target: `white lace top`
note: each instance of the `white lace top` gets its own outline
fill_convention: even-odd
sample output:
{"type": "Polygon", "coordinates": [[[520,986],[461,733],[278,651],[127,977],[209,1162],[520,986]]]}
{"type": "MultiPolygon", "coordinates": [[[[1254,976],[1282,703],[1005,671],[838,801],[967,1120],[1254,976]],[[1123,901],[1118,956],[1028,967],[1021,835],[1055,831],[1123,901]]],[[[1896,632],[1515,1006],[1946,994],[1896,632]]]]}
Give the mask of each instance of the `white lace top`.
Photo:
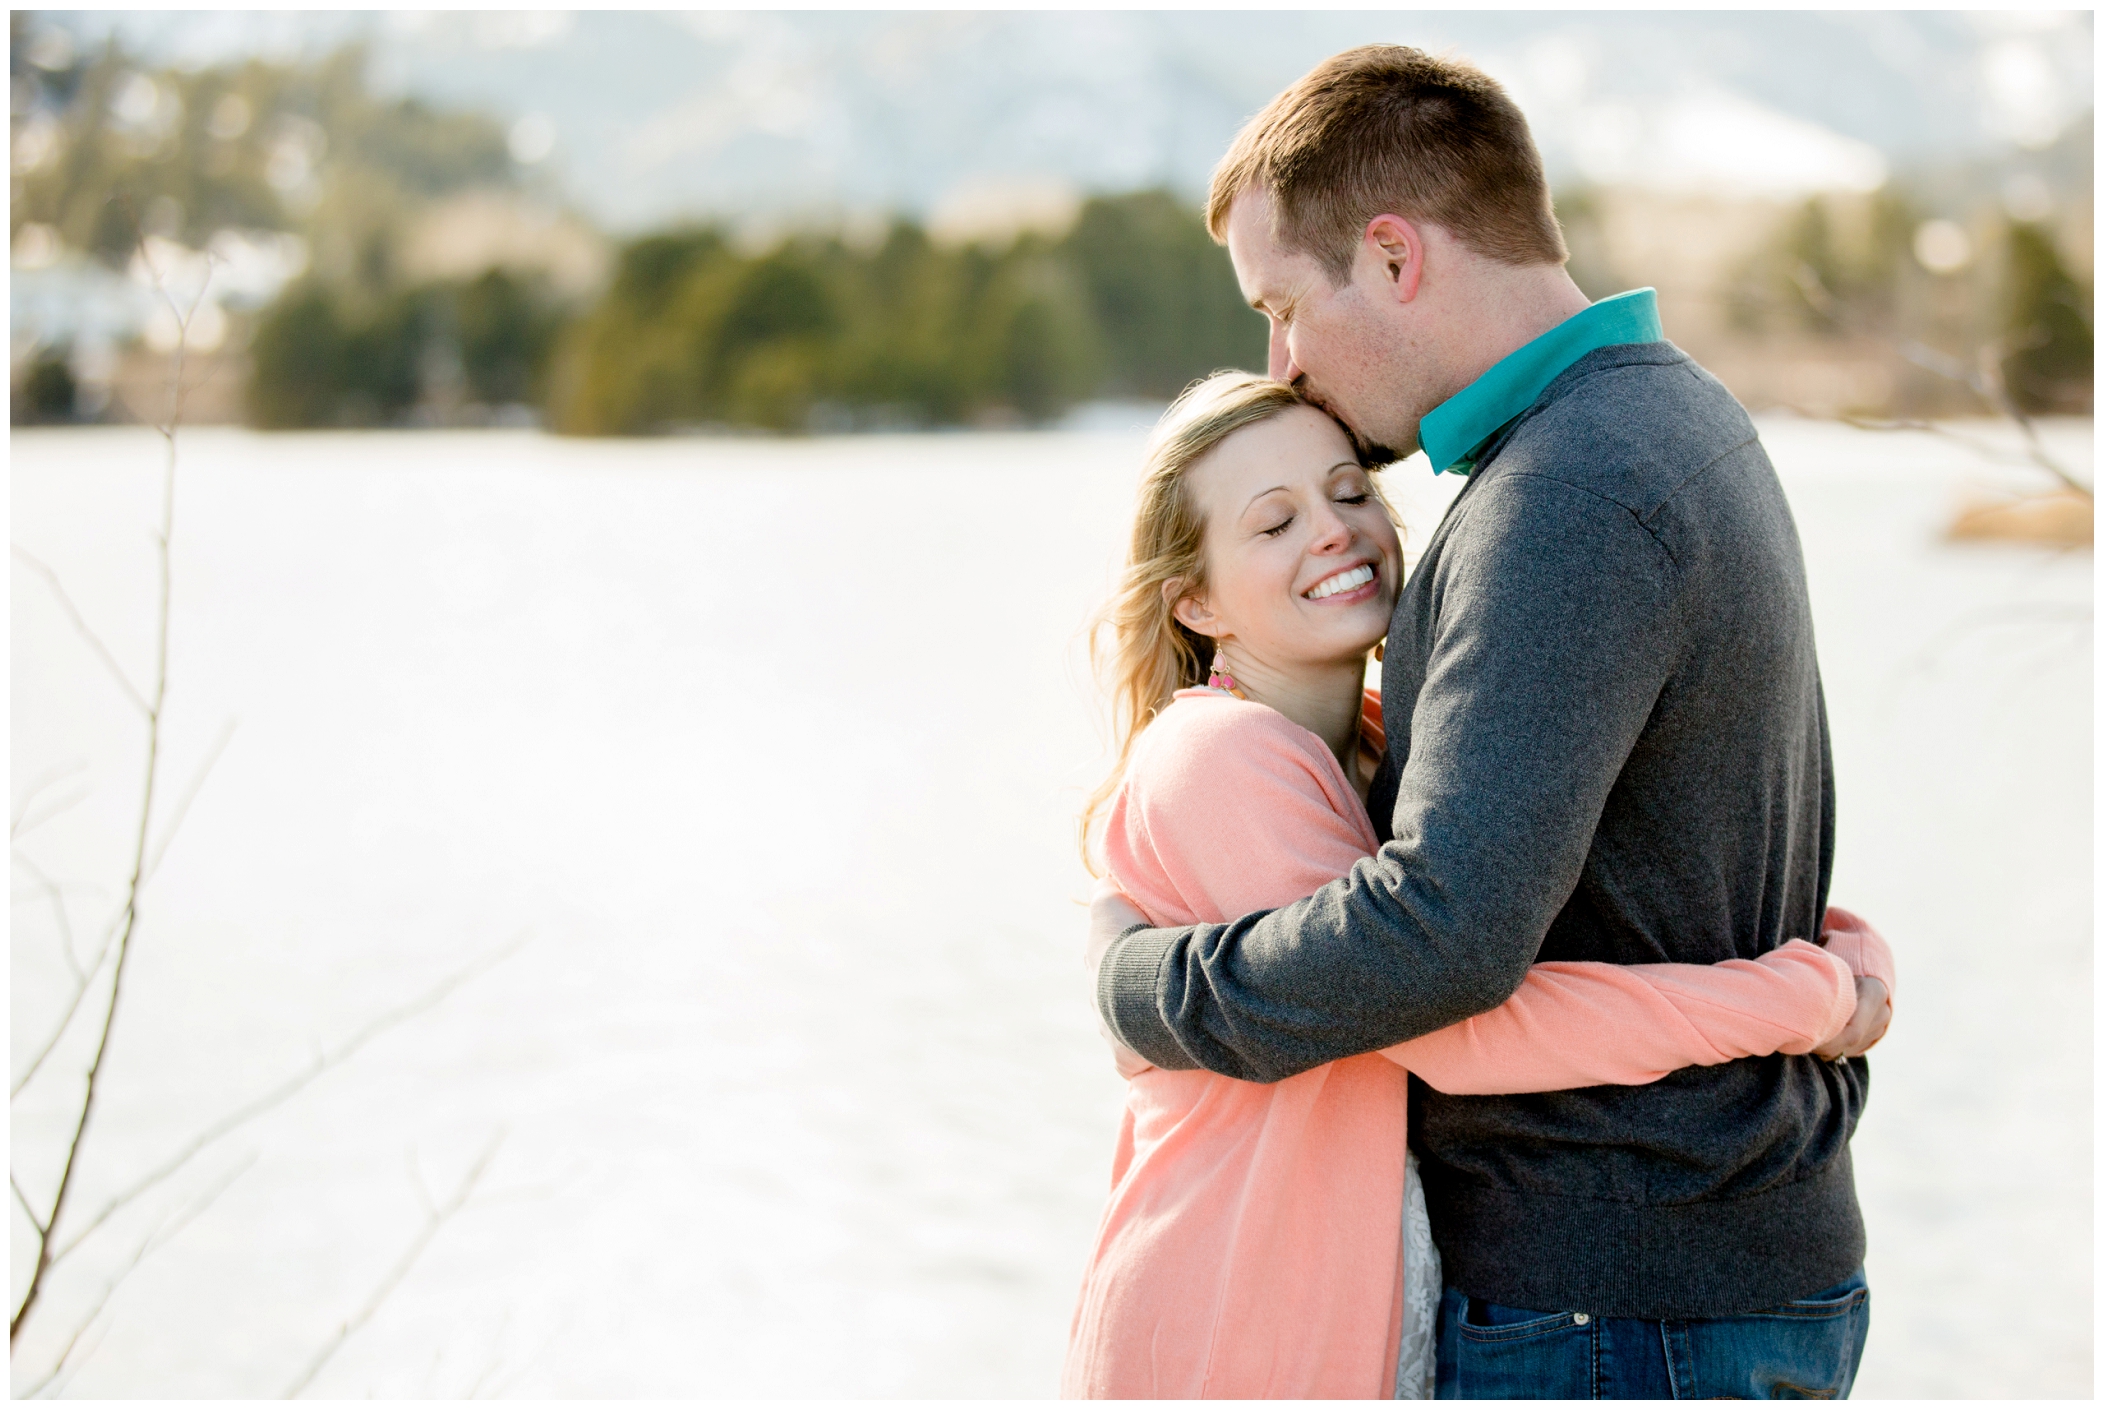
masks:
{"type": "Polygon", "coordinates": [[[1416,1155],[1410,1151],[1406,1156],[1402,1229],[1403,1317],[1394,1396],[1398,1399],[1433,1399],[1437,1316],[1444,1288],[1439,1254],[1432,1238],[1416,1155]]]}

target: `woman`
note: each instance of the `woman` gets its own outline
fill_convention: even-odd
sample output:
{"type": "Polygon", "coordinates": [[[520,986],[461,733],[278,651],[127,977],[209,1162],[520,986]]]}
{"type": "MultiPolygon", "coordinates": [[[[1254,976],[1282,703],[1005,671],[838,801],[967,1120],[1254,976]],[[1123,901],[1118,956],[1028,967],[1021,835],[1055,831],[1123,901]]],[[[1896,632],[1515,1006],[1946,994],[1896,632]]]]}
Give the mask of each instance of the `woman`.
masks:
{"type": "MultiPolygon", "coordinates": [[[[1851,958],[1889,984],[1889,955],[1869,927],[1834,911],[1829,950],[1794,940],[1759,960],[1700,965],[1539,964],[1501,1009],[1388,1050],[1328,1064],[1273,1085],[1149,1067],[1132,1074],[1111,1192],[1076,1314],[1062,1390],[1070,1398],[1428,1397],[1440,1274],[1406,1137],[1407,1072],[1448,1093],[1508,1093],[1651,1082],[1678,1068],[1776,1052],[1839,1055],[1839,1034],[1860,1024],[1851,958]]],[[[1121,730],[1119,766],[1083,815],[1084,851],[1097,828],[1111,879],[1158,925],[1219,921],[1307,896],[1377,846],[1363,802],[1383,748],[1377,697],[1363,689],[1367,653],[1384,635],[1402,577],[1400,542],[1388,509],[1341,429],[1287,386],[1236,372],[1198,383],[1171,408],[1150,442],[1127,579],[1107,617],[1115,642],[1111,674],[1121,730]]]]}

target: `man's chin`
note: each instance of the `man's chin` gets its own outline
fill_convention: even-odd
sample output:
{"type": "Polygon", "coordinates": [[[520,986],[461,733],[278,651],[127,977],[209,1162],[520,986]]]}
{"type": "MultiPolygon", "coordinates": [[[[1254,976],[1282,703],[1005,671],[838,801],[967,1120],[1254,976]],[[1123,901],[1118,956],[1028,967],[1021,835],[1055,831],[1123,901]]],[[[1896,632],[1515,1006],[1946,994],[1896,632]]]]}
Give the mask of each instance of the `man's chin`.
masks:
{"type": "Polygon", "coordinates": [[[1355,438],[1355,442],[1362,465],[1369,469],[1378,469],[1391,465],[1404,458],[1402,454],[1387,446],[1374,443],[1366,443],[1355,438]]]}
{"type": "Polygon", "coordinates": [[[1378,469],[1389,465],[1403,458],[1398,452],[1383,444],[1369,440],[1341,419],[1336,418],[1350,440],[1362,465],[1369,469],[1378,469]]]}
{"type": "Polygon", "coordinates": [[[1310,391],[1303,379],[1295,385],[1310,405],[1328,415],[1349,440],[1362,465],[1370,469],[1382,468],[1403,458],[1402,454],[1385,445],[1367,439],[1317,393],[1310,391]]]}

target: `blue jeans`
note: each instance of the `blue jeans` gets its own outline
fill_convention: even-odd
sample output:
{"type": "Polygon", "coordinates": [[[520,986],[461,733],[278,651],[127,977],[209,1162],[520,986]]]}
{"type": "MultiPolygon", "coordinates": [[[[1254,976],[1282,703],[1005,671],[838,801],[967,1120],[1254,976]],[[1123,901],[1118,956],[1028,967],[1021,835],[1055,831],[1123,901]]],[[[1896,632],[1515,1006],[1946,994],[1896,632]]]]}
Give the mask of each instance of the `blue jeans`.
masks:
{"type": "Polygon", "coordinates": [[[1663,1321],[1589,1316],[1582,1312],[1546,1313],[1487,1303],[1448,1287],[1442,1300],[1438,1332],[1437,1398],[1471,1399],[1835,1399],[1848,1397],[1863,1351],[1869,1323],[1869,1292],[1861,1269],[1831,1288],[1762,1312],[1719,1318],[1663,1321]]]}

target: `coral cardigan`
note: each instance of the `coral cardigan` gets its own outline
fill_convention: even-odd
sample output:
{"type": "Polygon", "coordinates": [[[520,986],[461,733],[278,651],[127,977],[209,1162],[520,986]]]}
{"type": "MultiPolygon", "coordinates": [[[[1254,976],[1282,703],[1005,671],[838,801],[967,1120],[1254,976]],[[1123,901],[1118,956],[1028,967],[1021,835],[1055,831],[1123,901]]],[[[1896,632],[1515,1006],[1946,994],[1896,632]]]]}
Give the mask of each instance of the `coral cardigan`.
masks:
{"type": "MultiPolygon", "coordinates": [[[[1699,965],[1538,964],[1503,1007],[1385,1051],[1330,1063],[1274,1084],[1254,1084],[1202,1071],[1147,1070],[1132,1078],[1112,1169],[1112,1188],[1075,1314],[1061,1388],[1067,1398],[1391,1398],[1402,1316],[1401,1238],[1408,1071],[1445,1093],[1511,1093],[1651,1082],[1676,1069],[1777,1052],[1807,1053],[1844,1027],[1856,1007],[1850,960],[1892,984],[1885,943],[1853,917],[1836,911],[1838,954],[1795,939],[1758,960],[1699,965]]],[[[1341,875],[1378,845],[1365,809],[1323,741],[1269,708],[1210,691],[1185,690],[1143,734],[1108,816],[1105,853],[1114,880],[1156,926],[1219,922],[1300,899],[1341,875]]],[[[1378,697],[1369,691],[1369,729],[1378,731],[1378,697]]]]}

